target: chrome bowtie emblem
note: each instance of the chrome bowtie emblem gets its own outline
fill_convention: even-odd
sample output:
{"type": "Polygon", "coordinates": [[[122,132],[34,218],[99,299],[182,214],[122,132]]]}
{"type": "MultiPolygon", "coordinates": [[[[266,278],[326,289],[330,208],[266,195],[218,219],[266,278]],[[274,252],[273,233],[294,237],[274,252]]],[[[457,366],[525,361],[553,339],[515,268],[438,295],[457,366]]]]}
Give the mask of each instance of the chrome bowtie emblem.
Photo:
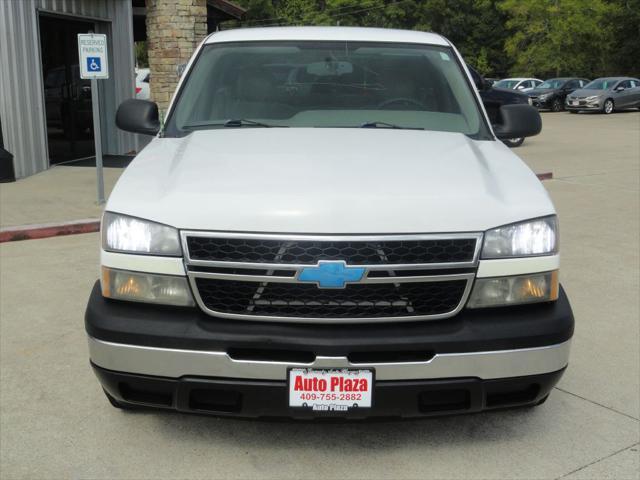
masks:
{"type": "Polygon", "coordinates": [[[300,282],[305,282],[314,283],[320,288],[345,288],[347,283],[356,283],[361,281],[365,274],[365,268],[361,267],[348,267],[344,261],[319,261],[317,266],[303,268],[298,274],[297,279],[300,282]]]}

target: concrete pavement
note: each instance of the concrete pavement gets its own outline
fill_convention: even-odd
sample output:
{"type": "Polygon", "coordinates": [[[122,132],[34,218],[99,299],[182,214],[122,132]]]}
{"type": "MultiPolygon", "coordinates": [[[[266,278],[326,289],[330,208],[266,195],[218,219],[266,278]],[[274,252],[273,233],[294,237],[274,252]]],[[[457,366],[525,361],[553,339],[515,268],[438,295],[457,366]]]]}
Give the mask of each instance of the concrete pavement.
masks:
{"type": "MultiPolygon", "coordinates": [[[[103,206],[97,204],[96,168],[59,165],[38,174],[10,183],[0,184],[0,228],[24,225],[59,223],[101,217],[103,206]]],[[[108,196],[123,170],[122,168],[104,168],[105,194],[108,196]]]]}
{"type": "Polygon", "coordinates": [[[561,221],[562,281],[571,299],[577,323],[569,369],[546,403],[538,408],[406,422],[331,424],[279,423],[225,419],[158,412],[121,412],[108,405],[88,365],[82,315],[91,286],[98,275],[98,234],[0,244],[0,478],[396,478],[500,478],[637,479],[639,474],[640,408],[639,216],[640,200],[640,112],[608,116],[544,114],[544,132],[516,151],[537,171],[553,170],[555,179],[545,183],[558,208],[561,221]]]}

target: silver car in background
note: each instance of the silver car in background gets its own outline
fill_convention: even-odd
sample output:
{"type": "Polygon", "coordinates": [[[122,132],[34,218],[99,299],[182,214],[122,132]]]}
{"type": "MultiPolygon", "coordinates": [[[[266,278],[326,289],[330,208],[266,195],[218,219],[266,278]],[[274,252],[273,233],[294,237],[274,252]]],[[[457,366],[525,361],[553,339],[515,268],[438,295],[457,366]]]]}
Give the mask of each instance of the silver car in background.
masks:
{"type": "Polygon", "coordinates": [[[510,89],[517,90],[523,92],[527,92],[539,86],[543,81],[539,79],[535,78],[527,78],[520,77],[516,78],[508,78],[497,81],[493,85],[494,88],[510,89]]]}
{"type": "Polygon", "coordinates": [[[608,114],[612,113],[617,110],[622,110],[630,108],[640,108],[640,80],[629,77],[602,77],[594,80],[581,89],[575,91],[566,97],[566,103],[565,108],[572,113],[580,111],[598,111],[608,114]]]}

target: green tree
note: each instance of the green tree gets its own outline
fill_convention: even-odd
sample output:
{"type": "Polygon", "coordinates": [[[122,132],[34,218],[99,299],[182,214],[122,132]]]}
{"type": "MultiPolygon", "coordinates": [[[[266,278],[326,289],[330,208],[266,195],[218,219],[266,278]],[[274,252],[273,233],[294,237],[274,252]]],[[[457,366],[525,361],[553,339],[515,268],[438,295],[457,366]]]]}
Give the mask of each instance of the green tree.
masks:
{"type": "Polygon", "coordinates": [[[569,75],[596,77],[606,72],[613,43],[613,29],[609,20],[618,13],[619,5],[600,0],[590,0],[586,2],[582,0],[504,0],[499,6],[509,16],[506,25],[510,33],[505,45],[506,52],[514,62],[513,74],[518,75],[554,76],[569,75]]]}
{"type": "Polygon", "coordinates": [[[640,0],[610,0],[610,3],[614,5],[614,13],[609,16],[609,23],[610,27],[613,31],[613,43],[611,51],[607,74],[610,75],[627,75],[636,77],[640,76],[640,0]]]}
{"type": "Polygon", "coordinates": [[[134,43],[136,63],[137,67],[142,68],[148,68],[148,50],[146,41],[140,41],[134,43]]]}
{"type": "Polygon", "coordinates": [[[254,23],[259,23],[268,19],[274,19],[276,13],[272,0],[240,0],[236,2],[248,11],[241,22],[234,22],[236,21],[228,22],[228,26],[234,28],[242,26],[249,26],[254,23]]]}
{"type": "Polygon", "coordinates": [[[444,35],[456,44],[467,61],[474,65],[478,65],[485,74],[499,74],[506,73],[511,65],[509,60],[503,51],[506,34],[505,26],[506,14],[497,8],[497,0],[238,0],[244,7],[249,9],[247,16],[238,26],[301,25],[333,25],[412,29],[426,31],[434,31],[444,35]]]}
{"type": "Polygon", "coordinates": [[[477,67],[486,75],[499,75],[506,74],[511,66],[511,62],[504,52],[504,46],[507,36],[507,32],[505,28],[506,14],[498,7],[498,3],[494,0],[425,0],[419,2],[414,29],[432,31],[442,34],[454,43],[468,63],[477,67]]]}

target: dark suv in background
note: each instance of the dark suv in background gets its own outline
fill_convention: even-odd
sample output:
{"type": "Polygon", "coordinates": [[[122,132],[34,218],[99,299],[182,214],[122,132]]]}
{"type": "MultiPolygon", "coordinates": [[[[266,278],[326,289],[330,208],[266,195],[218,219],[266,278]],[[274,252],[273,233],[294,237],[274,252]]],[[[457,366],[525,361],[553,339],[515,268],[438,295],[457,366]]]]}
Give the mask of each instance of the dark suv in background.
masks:
{"type": "Polygon", "coordinates": [[[563,111],[567,95],[578,89],[584,87],[589,81],[588,79],[567,77],[549,79],[545,81],[540,85],[527,93],[536,107],[540,109],[547,109],[556,112],[563,111]]]}
{"type": "MultiPolygon", "coordinates": [[[[510,104],[532,104],[528,95],[512,89],[495,88],[492,81],[484,78],[472,67],[468,65],[468,67],[481,98],[490,121],[493,125],[502,123],[502,119],[500,115],[500,106],[510,104]]],[[[512,148],[522,145],[524,141],[524,137],[519,137],[510,139],[502,139],[503,143],[512,148]]]]}

